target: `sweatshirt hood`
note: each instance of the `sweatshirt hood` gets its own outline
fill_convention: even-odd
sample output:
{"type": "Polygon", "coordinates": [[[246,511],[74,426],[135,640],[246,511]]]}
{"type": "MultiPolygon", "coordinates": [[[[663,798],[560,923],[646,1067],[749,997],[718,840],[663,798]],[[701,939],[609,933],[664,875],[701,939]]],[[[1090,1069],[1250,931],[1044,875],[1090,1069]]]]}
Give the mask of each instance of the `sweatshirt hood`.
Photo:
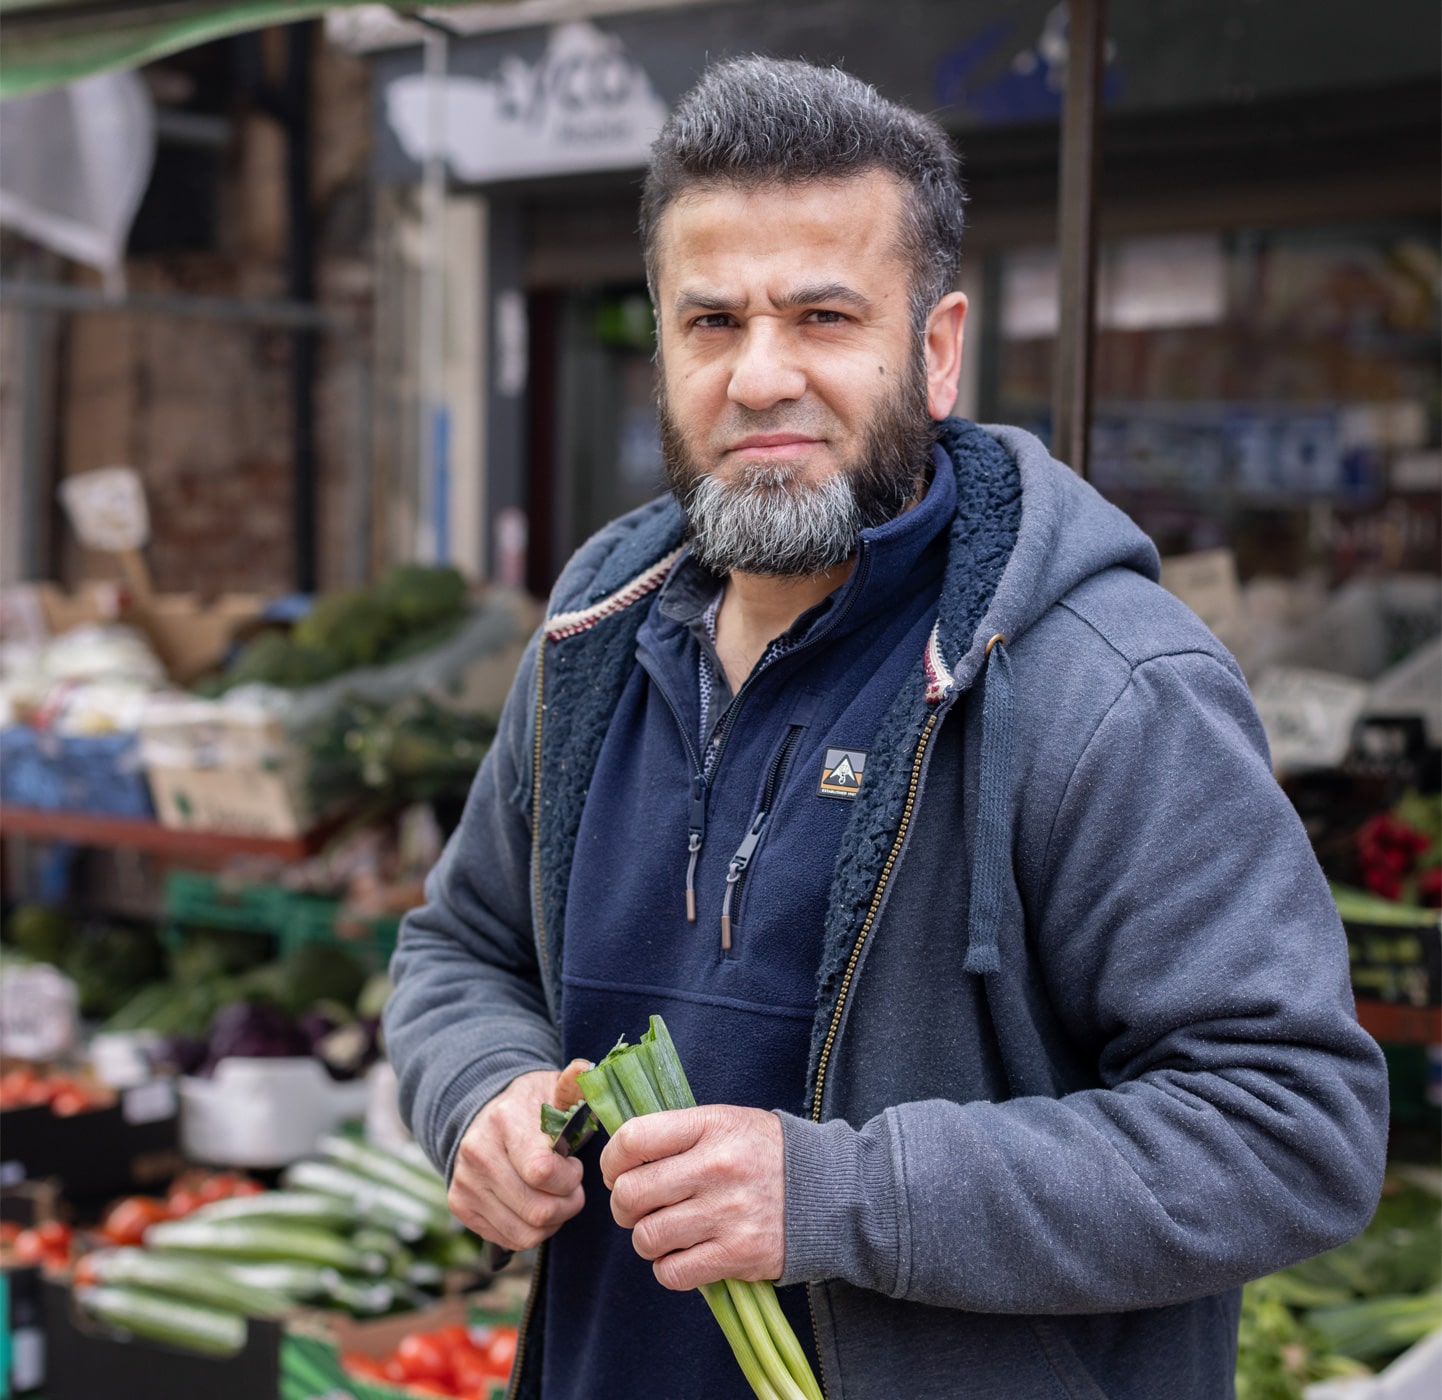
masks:
{"type": "Polygon", "coordinates": [[[955,465],[959,494],[941,613],[927,658],[929,698],[934,702],[972,685],[986,660],[988,643],[996,638],[1012,646],[1050,607],[1087,579],[1112,567],[1130,567],[1155,582],[1161,565],[1153,542],[1124,514],[1050,454],[1040,440],[1019,428],[981,425],[953,418],[941,425],[939,442],[955,465]],[[977,514],[968,510],[968,482],[984,472],[999,443],[1015,464],[1021,500],[1020,522],[1000,576],[978,624],[964,594],[972,580],[993,576],[977,557],[992,537],[977,514]]]}

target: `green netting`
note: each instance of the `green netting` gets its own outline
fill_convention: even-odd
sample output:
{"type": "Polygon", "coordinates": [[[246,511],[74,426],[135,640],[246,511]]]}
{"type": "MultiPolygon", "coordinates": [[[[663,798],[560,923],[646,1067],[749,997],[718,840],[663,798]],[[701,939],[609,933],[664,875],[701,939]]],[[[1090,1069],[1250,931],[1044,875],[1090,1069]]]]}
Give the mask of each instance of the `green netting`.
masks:
{"type": "MultiPolygon", "coordinates": [[[[349,7],[364,0],[233,0],[229,3],[206,3],[202,0],[59,0],[0,0],[0,100],[50,88],[108,69],[137,66],[183,49],[240,32],[316,18],[329,9],[349,7]]],[[[419,8],[419,0],[395,0],[391,7],[400,10],[419,8]]]]}

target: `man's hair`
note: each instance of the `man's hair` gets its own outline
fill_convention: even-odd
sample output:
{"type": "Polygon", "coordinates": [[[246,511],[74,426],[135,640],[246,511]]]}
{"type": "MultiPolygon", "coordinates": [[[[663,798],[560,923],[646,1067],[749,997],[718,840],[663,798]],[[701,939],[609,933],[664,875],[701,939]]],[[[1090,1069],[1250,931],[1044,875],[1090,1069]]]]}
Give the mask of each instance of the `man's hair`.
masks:
{"type": "Polygon", "coordinates": [[[909,293],[913,327],[919,335],[933,306],[954,287],[959,269],[964,200],[957,155],[943,130],[932,119],[882,98],[872,87],[837,69],[816,67],[802,62],[749,57],[713,65],[675,107],[654,144],[641,202],[641,230],[648,282],[654,302],[657,288],[657,240],[662,215],[675,200],[693,190],[730,186],[739,189],[843,180],[878,170],[890,173],[901,185],[904,200],[899,250],[911,266],[909,293]]]}

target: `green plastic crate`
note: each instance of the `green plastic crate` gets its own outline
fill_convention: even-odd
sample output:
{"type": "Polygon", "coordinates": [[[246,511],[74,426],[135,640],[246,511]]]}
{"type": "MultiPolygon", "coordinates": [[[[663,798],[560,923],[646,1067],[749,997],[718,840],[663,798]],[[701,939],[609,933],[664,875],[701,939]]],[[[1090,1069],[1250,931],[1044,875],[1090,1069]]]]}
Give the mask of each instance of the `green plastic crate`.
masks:
{"type": "Polygon", "coordinates": [[[318,942],[334,944],[346,948],[377,968],[385,967],[395,949],[400,920],[396,917],[358,920],[348,914],[342,922],[342,900],[308,895],[290,895],[282,915],[282,925],[278,932],[279,947],[283,956],[305,944],[318,942]]]}
{"type": "Polygon", "coordinates": [[[287,916],[288,893],[276,887],[263,884],[233,884],[215,875],[173,870],[166,875],[164,893],[164,915],[169,924],[228,929],[271,934],[279,934],[287,916]]]}

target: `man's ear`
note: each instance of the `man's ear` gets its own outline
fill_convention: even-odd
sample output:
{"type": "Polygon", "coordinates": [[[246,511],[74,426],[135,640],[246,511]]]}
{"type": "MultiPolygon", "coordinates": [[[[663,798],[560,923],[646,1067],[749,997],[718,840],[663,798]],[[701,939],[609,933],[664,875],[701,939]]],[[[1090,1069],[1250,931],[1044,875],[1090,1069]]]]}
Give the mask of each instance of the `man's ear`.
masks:
{"type": "Polygon", "coordinates": [[[943,298],[930,313],[924,333],[924,349],[927,375],[928,407],[931,417],[937,421],[951,414],[957,396],[964,338],[964,328],[968,305],[966,296],[960,292],[952,292],[943,298]]]}

